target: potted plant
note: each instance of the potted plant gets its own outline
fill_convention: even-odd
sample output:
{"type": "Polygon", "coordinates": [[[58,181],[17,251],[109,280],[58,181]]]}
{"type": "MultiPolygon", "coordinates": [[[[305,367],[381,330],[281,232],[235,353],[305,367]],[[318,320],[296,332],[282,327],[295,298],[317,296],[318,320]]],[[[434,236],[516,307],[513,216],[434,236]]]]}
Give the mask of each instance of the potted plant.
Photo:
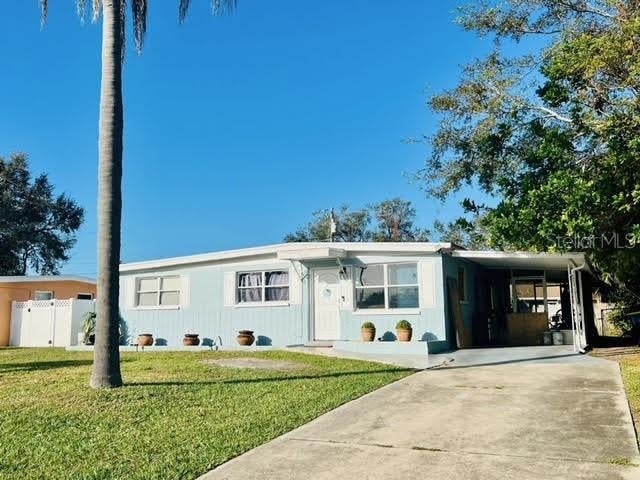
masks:
{"type": "Polygon", "coordinates": [[[400,320],[396,325],[396,329],[398,340],[405,342],[410,341],[412,336],[412,327],[410,323],[406,320],[400,320]]]}
{"type": "Polygon", "coordinates": [[[150,333],[143,333],[138,335],[138,345],[141,346],[152,346],[154,341],[153,335],[150,333]]]}
{"type": "Polygon", "coordinates": [[[183,339],[183,345],[186,346],[198,346],[200,343],[199,334],[195,333],[185,333],[183,339]]]}
{"type": "Polygon", "coordinates": [[[365,342],[370,342],[374,341],[376,332],[375,326],[372,322],[368,321],[362,324],[361,329],[362,340],[365,342]]]}
{"type": "Polygon", "coordinates": [[[248,330],[240,330],[238,333],[237,340],[239,345],[244,346],[248,346],[252,345],[255,339],[254,335],[252,334],[255,332],[248,330]]]}
{"type": "Polygon", "coordinates": [[[95,341],[96,314],[95,312],[87,312],[84,317],[84,320],[82,325],[83,343],[86,345],[94,345],[95,341]]]}

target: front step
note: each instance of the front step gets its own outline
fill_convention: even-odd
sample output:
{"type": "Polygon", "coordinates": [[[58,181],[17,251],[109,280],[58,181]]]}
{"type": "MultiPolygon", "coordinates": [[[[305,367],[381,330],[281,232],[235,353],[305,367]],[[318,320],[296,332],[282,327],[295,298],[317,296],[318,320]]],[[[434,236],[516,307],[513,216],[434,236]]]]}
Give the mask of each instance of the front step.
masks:
{"type": "Polygon", "coordinates": [[[315,341],[310,341],[304,344],[304,347],[317,348],[332,348],[333,346],[333,341],[323,341],[313,340],[315,341]]]}

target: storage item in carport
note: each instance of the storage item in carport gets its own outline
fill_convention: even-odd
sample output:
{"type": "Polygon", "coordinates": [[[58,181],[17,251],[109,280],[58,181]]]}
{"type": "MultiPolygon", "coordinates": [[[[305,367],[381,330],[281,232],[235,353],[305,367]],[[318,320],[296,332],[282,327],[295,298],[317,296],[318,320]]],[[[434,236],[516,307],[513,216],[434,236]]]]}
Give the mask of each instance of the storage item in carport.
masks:
{"type": "Polygon", "coordinates": [[[562,345],[564,344],[564,340],[563,333],[559,331],[553,331],[552,334],[553,341],[553,345],[562,345]]]}

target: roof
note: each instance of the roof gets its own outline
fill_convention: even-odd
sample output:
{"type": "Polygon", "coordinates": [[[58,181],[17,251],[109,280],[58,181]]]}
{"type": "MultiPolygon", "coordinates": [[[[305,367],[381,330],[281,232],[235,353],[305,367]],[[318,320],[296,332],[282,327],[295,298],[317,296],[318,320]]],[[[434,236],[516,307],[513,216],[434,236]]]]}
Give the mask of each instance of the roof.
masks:
{"type": "Polygon", "coordinates": [[[452,256],[466,259],[490,268],[555,269],[566,269],[570,262],[580,265],[585,264],[585,256],[582,252],[561,253],[504,252],[487,250],[477,251],[457,249],[449,242],[302,242],[300,243],[285,243],[177,257],[120,264],[120,272],[130,272],[226,261],[240,260],[252,257],[273,256],[281,260],[309,260],[343,258],[350,253],[407,254],[422,254],[437,253],[442,251],[449,252],[452,256]]]}
{"type": "Polygon", "coordinates": [[[86,283],[96,284],[96,280],[91,278],[79,276],[57,275],[45,275],[39,276],[25,275],[23,276],[0,276],[0,283],[17,283],[40,282],[47,282],[66,281],[86,283]]]}
{"type": "Polygon", "coordinates": [[[459,250],[451,251],[452,257],[463,258],[489,268],[543,269],[550,270],[566,270],[568,266],[573,263],[576,267],[587,263],[584,252],[550,253],[516,252],[459,250]]]}
{"type": "Polygon", "coordinates": [[[120,264],[120,272],[126,272],[179,266],[206,263],[229,260],[239,260],[250,257],[270,255],[275,255],[278,259],[303,260],[344,257],[348,252],[359,252],[403,254],[422,254],[435,253],[443,249],[451,248],[451,244],[446,242],[306,242],[302,243],[286,243],[232,250],[146,261],[120,264]]]}

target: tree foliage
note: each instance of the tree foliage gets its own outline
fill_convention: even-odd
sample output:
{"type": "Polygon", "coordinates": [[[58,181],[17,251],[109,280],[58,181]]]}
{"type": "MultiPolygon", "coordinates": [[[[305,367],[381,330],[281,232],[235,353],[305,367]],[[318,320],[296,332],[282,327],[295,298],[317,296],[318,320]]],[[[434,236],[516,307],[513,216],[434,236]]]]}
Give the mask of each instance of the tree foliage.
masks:
{"type": "Polygon", "coordinates": [[[437,132],[429,140],[433,151],[419,175],[430,195],[443,199],[466,184],[475,184],[498,200],[495,208],[484,208],[476,223],[486,234],[487,242],[494,248],[546,251],[586,250],[605,280],[640,293],[640,256],[634,246],[640,236],[640,2],[633,0],[508,0],[503,2],[471,3],[460,10],[459,22],[465,29],[493,37],[495,47],[489,55],[466,66],[456,87],[431,97],[429,105],[441,118],[437,132]],[[530,51],[517,57],[506,51],[530,51]]]}
{"type": "Polygon", "coordinates": [[[398,197],[393,199],[386,200],[370,207],[377,222],[376,228],[371,235],[373,241],[380,242],[399,242],[422,241],[428,241],[429,231],[418,228],[414,224],[416,215],[416,211],[410,201],[404,201],[398,197]]]}
{"type": "MultiPolygon", "coordinates": [[[[396,242],[417,241],[428,241],[428,231],[419,228],[414,225],[416,212],[410,202],[395,198],[357,210],[351,210],[348,205],[344,205],[334,214],[336,230],[333,236],[333,241],[344,242],[357,242],[374,241],[379,242],[392,241],[396,242]],[[374,218],[376,222],[372,229],[371,222],[374,218]]],[[[315,211],[311,220],[308,224],[285,236],[284,242],[298,242],[329,241],[330,235],[331,211],[325,210],[315,211]]]]}
{"type": "Polygon", "coordinates": [[[54,188],[45,173],[33,179],[29,169],[27,156],[23,154],[12,154],[8,160],[0,156],[0,275],[25,275],[30,269],[41,274],[57,274],[61,264],[68,260],[69,251],[75,244],[76,238],[75,234],[83,222],[84,210],[73,200],[65,194],[55,195],[54,188]]]}

